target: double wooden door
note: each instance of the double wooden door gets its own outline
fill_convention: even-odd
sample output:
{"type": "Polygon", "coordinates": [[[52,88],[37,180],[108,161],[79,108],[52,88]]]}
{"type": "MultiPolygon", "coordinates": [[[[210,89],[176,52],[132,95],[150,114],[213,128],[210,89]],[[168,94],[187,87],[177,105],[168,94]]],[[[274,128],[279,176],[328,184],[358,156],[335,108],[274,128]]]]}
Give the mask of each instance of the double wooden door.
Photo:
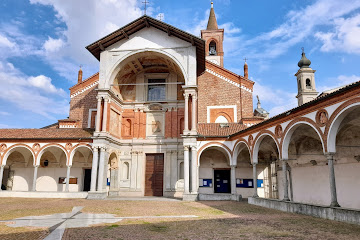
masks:
{"type": "Polygon", "coordinates": [[[162,154],[146,154],[146,162],[145,183],[145,196],[163,196],[163,183],[164,161],[164,155],[162,154]]]}

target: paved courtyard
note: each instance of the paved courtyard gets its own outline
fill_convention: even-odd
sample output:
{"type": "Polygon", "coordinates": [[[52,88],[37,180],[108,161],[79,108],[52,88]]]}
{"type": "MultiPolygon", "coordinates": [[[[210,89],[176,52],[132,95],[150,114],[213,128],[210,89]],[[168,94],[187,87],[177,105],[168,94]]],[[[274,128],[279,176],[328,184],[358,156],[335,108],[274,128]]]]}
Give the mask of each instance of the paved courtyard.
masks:
{"type": "Polygon", "coordinates": [[[0,239],[59,239],[59,235],[64,239],[183,239],[317,239],[360,239],[360,225],[355,225],[282,212],[250,205],[245,202],[201,202],[159,201],[154,198],[150,201],[126,200],[108,200],[104,201],[63,199],[27,199],[1,198],[0,203],[0,239]]]}

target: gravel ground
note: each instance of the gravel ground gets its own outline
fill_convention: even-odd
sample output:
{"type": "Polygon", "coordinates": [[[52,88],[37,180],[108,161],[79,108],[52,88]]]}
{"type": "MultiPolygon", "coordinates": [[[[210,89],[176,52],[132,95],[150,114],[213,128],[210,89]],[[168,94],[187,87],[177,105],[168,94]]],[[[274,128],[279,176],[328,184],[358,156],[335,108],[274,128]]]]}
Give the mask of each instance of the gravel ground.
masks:
{"type": "MultiPolygon", "coordinates": [[[[88,239],[92,240],[103,239],[214,239],[310,239],[323,239],[346,240],[360,239],[360,225],[348,224],[301,215],[285,213],[260,207],[249,205],[245,202],[193,202],[171,201],[167,202],[161,201],[121,201],[111,200],[107,201],[56,199],[10,199],[1,198],[0,203],[0,220],[7,220],[19,217],[38,215],[45,215],[57,213],[70,212],[74,206],[84,206],[82,212],[95,213],[110,213],[121,217],[144,216],[144,218],[130,219],[125,219],[115,224],[106,224],[84,228],[66,229],[62,239],[88,239]],[[170,215],[195,215],[199,218],[147,218],[146,216],[168,216],[170,215]]],[[[30,239],[42,239],[49,234],[48,229],[30,228],[11,228],[0,222],[0,239],[30,239]]]]}

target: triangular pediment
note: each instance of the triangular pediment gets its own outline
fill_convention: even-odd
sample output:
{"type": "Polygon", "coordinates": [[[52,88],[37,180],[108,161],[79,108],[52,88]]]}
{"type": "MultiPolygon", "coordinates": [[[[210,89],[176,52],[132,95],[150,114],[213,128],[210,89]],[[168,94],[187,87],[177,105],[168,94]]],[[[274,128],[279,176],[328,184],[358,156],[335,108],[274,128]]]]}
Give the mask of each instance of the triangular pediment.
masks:
{"type": "Polygon", "coordinates": [[[92,53],[100,61],[100,53],[110,46],[122,40],[130,38],[130,36],[145,28],[152,28],[152,27],[164,32],[169,36],[178,38],[182,40],[190,43],[196,47],[197,69],[197,74],[199,75],[205,71],[205,42],[204,40],[184,31],[181,30],[173,26],[153,18],[145,15],[119,29],[95,42],[87,46],[86,49],[92,53]]]}

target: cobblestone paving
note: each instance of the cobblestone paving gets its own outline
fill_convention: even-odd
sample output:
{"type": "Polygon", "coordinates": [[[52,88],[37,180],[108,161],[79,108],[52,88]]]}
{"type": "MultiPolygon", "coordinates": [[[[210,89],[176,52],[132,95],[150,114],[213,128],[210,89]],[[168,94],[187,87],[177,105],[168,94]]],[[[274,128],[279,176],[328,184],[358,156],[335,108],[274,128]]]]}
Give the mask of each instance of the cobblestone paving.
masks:
{"type": "MultiPolygon", "coordinates": [[[[119,222],[108,224],[98,224],[91,227],[66,229],[62,239],[119,239],[243,239],[310,239],[318,240],[323,239],[346,240],[360,239],[360,225],[349,224],[299,215],[286,213],[250,205],[244,202],[193,202],[171,201],[167,202],[161,201],[121,201],[115,200],[101,201],[54,199],[0,199],[0,220],[12,219],[21,217],[69,212],[75,206],[84,206],[81,212],[90,213],[114,214],[119,217],[144,216],[144,218],[126,218],[119,222]],[[174,216],[176,215],[195,215],[199,218],[180,219],[176,218],[164,218],[160,216],[174,216]],[[150,218],[156,215],[158,218],[150,218]]],[[[0,239],[43,239],[49,234],[49,230],[45,228],[11,228],[0,222],[0,239]]]]}

